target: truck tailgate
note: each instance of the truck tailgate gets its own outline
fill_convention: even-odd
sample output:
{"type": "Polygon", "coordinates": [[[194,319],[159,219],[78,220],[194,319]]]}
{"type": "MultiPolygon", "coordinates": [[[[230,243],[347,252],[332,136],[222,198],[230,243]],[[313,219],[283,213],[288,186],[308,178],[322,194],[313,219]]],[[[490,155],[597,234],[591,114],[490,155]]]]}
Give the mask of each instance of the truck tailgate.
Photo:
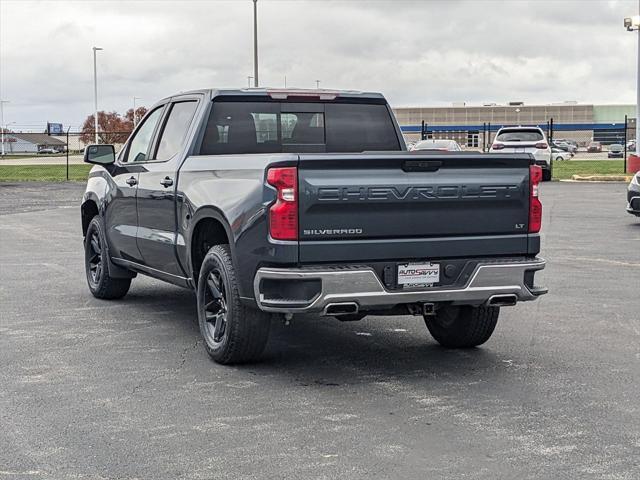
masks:
{"type": "Polygon", "coordinates": [[[419,154],[399,152],[379,154],[335,154],[301,155],[299,161],[299,195],[300,262],[333,262],[393,259],[461,257],[528,254],[529,168],[532,161],[530,155],[478,154],[419,154]]]}

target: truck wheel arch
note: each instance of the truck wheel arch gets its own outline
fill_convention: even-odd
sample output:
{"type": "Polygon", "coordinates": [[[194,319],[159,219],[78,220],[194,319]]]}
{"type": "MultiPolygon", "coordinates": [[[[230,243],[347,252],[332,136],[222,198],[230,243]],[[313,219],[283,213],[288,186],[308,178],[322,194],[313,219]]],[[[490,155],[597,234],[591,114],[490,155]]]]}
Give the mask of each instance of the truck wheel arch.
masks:
{"type": "Polygon", "coordinates": [[[189,236],[188,261],[191,277],[195,285],[197,285],[198,274],[204,257],[210,248],[215,245],[225,244],[229,244],[232,254],[232,260],[235,264],[235,245],[233,241],[233,236],[228,222],[222,213],[213,208],[204,208],[199,210],[193,216],[192,228],[190,229],[189,236]]]}
{"type": "MultiPolygon", "coordinates": [[[[86,196],[87,199],[81,204],[81,214],[83,238],[87,236],[86,235],[89,225],[94,217],[98,216],[104,230],[106,233],[106,226],[98,204],[99,201],[96,195],[86,196]]],[[[106,237],[104,247],[106,251],[107,261],[107,268],[110,276],[117,279],[130,278],[128,279],[134,278],[138,275],[134,272],[125,268],[118,266],[112,262],[109,252],[109,246],[106,237]]]]}
{"type": "Polygon", "coordinates": [[[81,211],[82,227],[83,237],[86,236],[87,231],[90,223],[94,216],[99,215],[99,210],[96,202],[92,199],[87,199],[81,206],[81,211]]]}

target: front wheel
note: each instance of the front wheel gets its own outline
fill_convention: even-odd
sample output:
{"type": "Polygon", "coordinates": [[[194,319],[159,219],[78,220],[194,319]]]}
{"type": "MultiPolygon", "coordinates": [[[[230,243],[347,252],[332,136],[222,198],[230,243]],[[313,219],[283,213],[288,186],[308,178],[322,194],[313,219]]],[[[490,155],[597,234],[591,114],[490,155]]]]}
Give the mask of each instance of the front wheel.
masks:
{"type": "Polygon", "coordinates": [[[205,343],[206,351],[215,362],[222,364],[231,364],[252,361],[259,357],[264,350],[268,337],[270,325],[270,316],[262,311],[250,308],[241,303],[236,275],[228,245],[216,245],[209,250],[204,259],[199,273],[197,293],[198,319],[200,330],[205,343]]]}
{"type": "Polygon", "coordinates": [[[96,298],[105,299],[116,299],[124,297],[130,288],[131,278],[114,278],[110,276],[108,265],[109,260],[106,245],[106,240],[99,217],[95,216],[89,224],[85,238],[85,267],[87,280],[90,291],[96,298]]]}
{"type": "Polygon", "coordinates": [[[437,310],[436,314],[424,317],[427,328],[435,340],[443,346],[449,348],[469,348],[483,344],[489,339],[495,329],[500,311],[499,307],[491,307],[481,306],[477,307],[465,306],[448,306],[437,310]]]}

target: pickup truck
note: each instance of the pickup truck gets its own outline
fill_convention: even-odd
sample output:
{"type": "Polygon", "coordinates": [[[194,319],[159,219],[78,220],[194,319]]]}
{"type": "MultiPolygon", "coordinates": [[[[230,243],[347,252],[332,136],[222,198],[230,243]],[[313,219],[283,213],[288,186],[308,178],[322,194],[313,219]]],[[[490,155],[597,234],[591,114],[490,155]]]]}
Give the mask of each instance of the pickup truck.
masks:
{"type": "Polygon", "coordinates": [[[381,94],[351,91],[260,89],[198,90],[164,99],[152,107],[117,155],[112,145],[88,145],[83,159],[93,165],[81,206],[86,275],[91,294],[100,299],[123,298],[138,273],[195,290],[199,325],[208,355],[223,365],[254,360],[262,354],[273,318],[289,321],[295,314],[314,313],[347,321],[359,320],[366,315],[422,315],[429,331],[441,345],[451,348],[472,347],[487,342],[495,327],[501,307],[535,299],[547,291],[534,283],[534,275],[546,266],[539,257],[542,208],[537,190],[543,173],[530,154],[485,154],[470,152],[407,152],[403,138],[388,103],[381,94]]]}

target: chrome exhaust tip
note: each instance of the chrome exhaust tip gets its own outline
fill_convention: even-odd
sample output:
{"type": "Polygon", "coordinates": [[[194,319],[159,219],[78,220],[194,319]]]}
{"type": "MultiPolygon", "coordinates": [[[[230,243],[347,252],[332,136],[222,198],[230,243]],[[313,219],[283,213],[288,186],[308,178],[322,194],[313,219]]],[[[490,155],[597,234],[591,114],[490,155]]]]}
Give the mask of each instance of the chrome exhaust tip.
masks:
{"type": "Polygon", "coordinates": [[[505,295],[495,295],[491,296],[487,302],[487,306],[501,307],[504,306],[512,306],[516,305],[517,301],[517,296],[514,294],[509,294],[505,295]]]}
{"type": "Polygon", "coordinates": [[[325,307],[324,311],[324,315],[329,316],[339,315],[354,314],[358,313],[359,307],[357,303],[353,302],[343,302],[339,303],[330,303],[325,307]]]}

